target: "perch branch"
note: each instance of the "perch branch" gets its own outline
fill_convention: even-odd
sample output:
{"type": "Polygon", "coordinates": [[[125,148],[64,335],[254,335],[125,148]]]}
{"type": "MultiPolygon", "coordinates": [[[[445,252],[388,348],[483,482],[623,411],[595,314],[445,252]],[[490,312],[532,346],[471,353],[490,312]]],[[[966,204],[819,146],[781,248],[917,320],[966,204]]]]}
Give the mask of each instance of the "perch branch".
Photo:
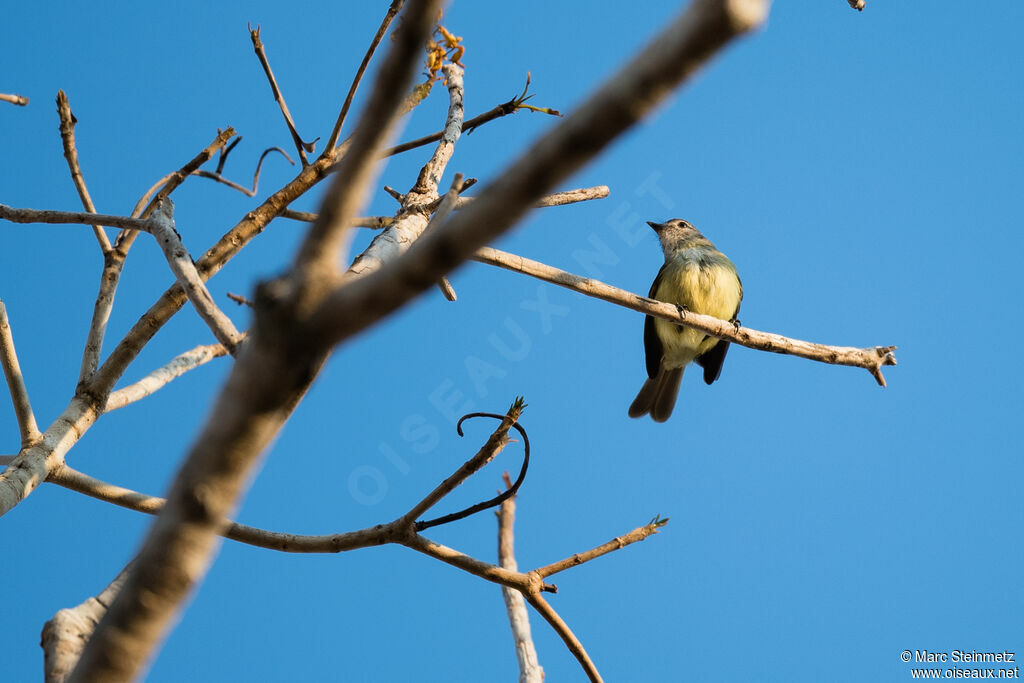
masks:
{"type": "Polygon", "coordinates": [[[895,365],[894,346],[860,348],[824,345],[785,337],[779,335],[736,326],[730,322],[680,309],[676,306],[638,295],[606,284],[592,278],[584,277],[529,259],[488,247],[481,247],[472,258],[477,261],[534,277],[605,301],[702,331],[708,334],[752,349],[796,356],[825,363],[863,368],[868,370],[881,387],[886,385],[881,369],[885,365],[895,365]]]}
{"type": "Polygon", "coordinates": [[[639,120],[684,79],[705,63],[715,52],[733,38],[760,25],[767,13],[767,3],[762,0],[696,0],[641,52],[578,108],[530,147],[467,208],[451,217],[442,227],[419,239],[401,256],[370,277],[348,282],[337,288],[312,315],[307,330],[310,344],[335,344],[401,306],[473,255],[476,250],[511,228],[544,193],[571,175],[614,139],[639,120]]]}
{"type": "Polygon", "coordinates": [[[0,360],[8,387],[18,424],[22,449],[26,448],[36,442],[41,436],[36,422],[27,390],[18,360],[5,304],[0,299],[0,360]]]}
{"type": "MultiPolygon", "coordinates": [[[[80,168],[76,146],[74,129],[77,121],[72,112],[66,95],[63,90],[59,90],[57,96],[57,106],[60,123],[60,132],[64,154],[71,176],[84,208],[87,212],[96,213],[96,209],[88,190],[80,168]]],[[[104,254],[110,251],[111,247],[108,237],[100,225],[93,225],[93,230],[101,249],[104,254]]]]}

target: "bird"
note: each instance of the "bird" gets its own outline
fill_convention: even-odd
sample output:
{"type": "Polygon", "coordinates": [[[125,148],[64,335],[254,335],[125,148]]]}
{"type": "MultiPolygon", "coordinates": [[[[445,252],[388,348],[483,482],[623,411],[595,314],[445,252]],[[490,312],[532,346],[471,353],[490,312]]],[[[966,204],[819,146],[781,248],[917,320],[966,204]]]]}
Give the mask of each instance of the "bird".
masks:
{"type": "MultiPolygon", "coordinates": [[[[647,222],[658,236],[666,260],[654,280],[648,296],[663,302],[674,304],[682,310],[708,315],[739,325],[738,315],[743,295],[742,284],[734,264],[691,224],[685,220],[676,218],[663,223],[647,222]]],[[[719,378],[729,345],[728,341],[708,335],[701,331],[647,315],[644,324],[644,344],[648,377],[628,410],[629,417],[636,418],[649,414],[655,422],[665,422],[672,414],[685,367],[694,360],[702,369],[705,383],[710,385],[719,378]]]]}

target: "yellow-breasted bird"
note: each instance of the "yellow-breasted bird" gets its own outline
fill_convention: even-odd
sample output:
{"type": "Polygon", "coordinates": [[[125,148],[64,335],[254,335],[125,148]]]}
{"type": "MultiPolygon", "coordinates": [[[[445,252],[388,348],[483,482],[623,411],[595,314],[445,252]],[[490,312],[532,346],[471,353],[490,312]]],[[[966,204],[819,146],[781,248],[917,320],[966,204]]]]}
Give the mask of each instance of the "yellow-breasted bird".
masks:
{"type": "MultiPolygon", "coordinates": [[[[648,222],[658,236],[665,256],[665,262],[651,286],[649,297],[679,306],[689,311],[739,323],[737,319],[743,294],[741,282],[734,264],[692,225],[683,219],[673,219],[663,223],[648,222]]],[[[705,382],[710,385],[719,377],[730,343],[688,327],[647,316],[644,325],[644,344],[648,377],[629,409],[628,416],[636,418],[648,414],[657,422],[665,422],[672,413],[685,366],[694,361],[703,368],[705,382]]]]}

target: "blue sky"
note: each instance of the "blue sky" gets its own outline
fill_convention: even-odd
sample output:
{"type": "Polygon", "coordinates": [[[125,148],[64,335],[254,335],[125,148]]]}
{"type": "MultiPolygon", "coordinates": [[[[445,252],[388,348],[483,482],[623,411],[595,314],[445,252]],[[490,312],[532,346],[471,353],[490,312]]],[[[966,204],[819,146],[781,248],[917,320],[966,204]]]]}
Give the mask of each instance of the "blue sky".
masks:
{"type": "MultiPolygon", "coordinates": [[[[1024,68],[1017,32],[1024,8],[1010,0],[994,0],[975,12],[947,0],[921,5],[870,0],[861,14],[832,1],[776,3],[766,29],[736,45],[562,189],[606,183],[612,194],[602,201],[536,211],[496,246],[644,294],[662,259],[646,220],[688,218],[733,259],[744,281],[743,324],[811,341],[855,346],[898,345],[899,367],[885,369],[889,388],[878,388],[867,372],[732,347],[721,380],[708,388],[691,368],[669,423],[629,420],[625,411],[643,378],[642,315],[504,271],[472,263],[452,275],[458,303],[432,293],[340,348],[272,449],[238,516],[245,523],[302,534],[343,531],[393,519],[475,452],[492,425],[470,423],[462,440],[437,403],[461,392],[467,410],[501,411],[522,394],[535,462],[518,501],[517,556],[524,570],[594,546],[661,515],[672,519],[661,535],[559,576],[552,604],[575,630],[607,680],[852,681],[910,679],[901,650],[1023,650],[1020,530],[1022,523],[1017,278],[1024,139],[1020,130],[1024,68]],[[504,357],[491,339],[512,340],[514,328],[529,342],[521,355],[504,357]],[[406,438],[415,428],[436,430],[436,444],[406,438]],[[585,267],[597,243],[615,256],[585,267]],[[475,382],[467,367],[491,374],[475,382]]],[[[264,147],[291,145],[245,30],[260,23],[269,57],[302,135],[326,138],[355,68],[388,3],[180,3],[169,16],[146,4],[17,3],[6,9],[0,90],[32,97],[27,109],[0,103],[0,203],[78,211],[79,205],[62,157],[53,98],[62,87],[73,105],[82,169],[100,211],[127,214],[143,189],[191,157],[229,124],[243,136],[226,173],[244,183],[264,147]]],[[[498,587],[404,549],[387,547],[333,556],[284,555],[228,542],[149,672],[147,680],[515,680],[515,656],[498,587]]],[[[465,40],[467,114],[480,113],[518,93],[529,70],[536,104],[569,111],[679,10],[671,3],[454,3],[444,24],[465,40]]],[[[5,679],[30,681],[40,676],[39,630],[54,613],[100,591],[132,555],[151,519],[47,484],[3,518],[5,679]]],[[[72,395],[102,260],[87,227],[0,225],[0,281],[38,421],[49,425],[72,395]]],[[[105,416],[70,453],[71,465],[107,481],[162,494],[229,369],[222,359],[184,377],[141,404],[105,416]]],[[[295,172],[282,159],[268,158],[256,201],[196,177],[175,193],[177,228],[195,255],[295,172]]],[[[524,112],[484,126],[460,141],[449,169],[486,180],[556,120],[524,112]]],[[[248,316],[225,299],[286,267],[304,228],[280,219],[211,282],[211,290],[240,327],[248,316]]],[[[108,350],[173,279],[155,244],[141,239],[127,263],[108,337],[108,350]]],[[[122,380],[128,382],[212,336],[187,307],[154,340],[122,380]]],[[[484,559],[495,558],[495,519],[488,512],[427,535],[484,559]]],[[[531,614],[536,645],[550,680],[583,680],[577,664],[544,622],[531,614]]],[[[514,447],[442,505],[441,513],[490,495],[518,461],[514,447]]],[[[439,129],[448,102],[441,88],[409,118],[403,140],[439,129]]],[[[431,151],[425,148],[390,161],[382,182],[406,190],[431,151]]],[[[18,449],[14,411],[0,407],[0,453],[18,449]]],[[[391,214],[395,201],[377,190],[365,214],[391,214]]],[[[322,186],[293,206],[316,210],[322,186]]]]}

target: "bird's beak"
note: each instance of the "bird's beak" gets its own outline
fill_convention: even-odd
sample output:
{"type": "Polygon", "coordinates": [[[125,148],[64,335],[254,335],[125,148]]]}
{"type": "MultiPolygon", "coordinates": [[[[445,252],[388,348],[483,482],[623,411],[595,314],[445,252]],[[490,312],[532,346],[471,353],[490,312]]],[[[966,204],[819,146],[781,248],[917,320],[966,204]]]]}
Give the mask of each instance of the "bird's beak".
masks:
{"type": "Polygon", "coordinates": [[[662,226],[662,224],[656,223],[651,221],[647,221],[647,223],[650,227],[656,231],[660,229],[662,226]]]}

